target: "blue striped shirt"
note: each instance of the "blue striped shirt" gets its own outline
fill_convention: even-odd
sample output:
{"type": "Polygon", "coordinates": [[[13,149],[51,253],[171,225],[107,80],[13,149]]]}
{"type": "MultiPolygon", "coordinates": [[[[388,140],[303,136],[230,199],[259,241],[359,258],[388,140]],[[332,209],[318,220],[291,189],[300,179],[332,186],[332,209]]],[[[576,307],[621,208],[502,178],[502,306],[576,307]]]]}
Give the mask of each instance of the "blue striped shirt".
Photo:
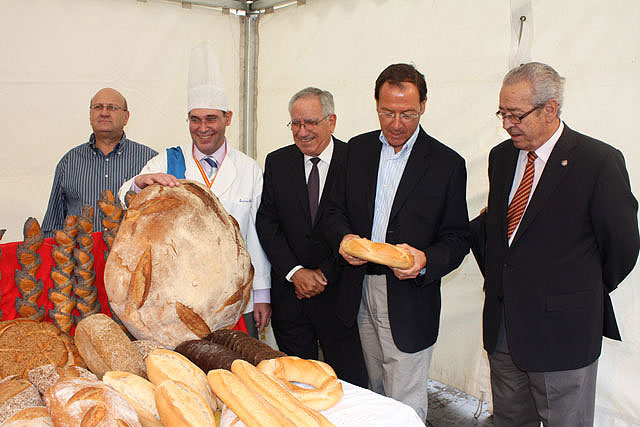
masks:
{"type": "Polygon", "coordinates": [[[116,195],[119,188],[125,181],[135,176],[150,159],[158,154],[155,150],[133,141],[127,139],[124,132],[122,138],[111,152],[106,156],[95,144],[95,135],[91,135],[89,141],[72,149],[64,155],[57,165],[47,209],[41,227],[47,237],[52,236],[54,230],[62,229],[66,217],[70,215],[81,215],[83,205],[91,205],[94,209],[94,230],[102,230],[101,220],[103,216],[97,204],[103,191],[109,189],[116,195]]]}
{"type": "Polygon", "coordinates": [[[398,153],[395,153],[393,148],[388,141],[381,130],[379,139],[382,143],[377,180],[374,217],[373,222],[371,240],[377,242],[385,242],[389,218],[395,195],[406,165],[420,130],[420,126],[418,126],[413,134],[402,147],[398,153]]]}

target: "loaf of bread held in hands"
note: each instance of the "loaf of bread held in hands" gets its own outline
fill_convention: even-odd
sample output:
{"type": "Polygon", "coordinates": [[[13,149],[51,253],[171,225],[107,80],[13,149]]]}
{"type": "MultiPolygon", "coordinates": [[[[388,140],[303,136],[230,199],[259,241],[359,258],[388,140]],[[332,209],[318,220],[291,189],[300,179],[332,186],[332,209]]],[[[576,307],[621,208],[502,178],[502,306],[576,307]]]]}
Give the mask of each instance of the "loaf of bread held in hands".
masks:
{"type": "Polygon", "coordinates": [[[365,260],[376,263],[398,268],[405,269],[409,268],[413,265],[414,261],[413,255],[406,249],[399,246],[380,242],[373,242],[365,238],[354,238],[341,242],[341,248],[347,254],[365,260]]]}

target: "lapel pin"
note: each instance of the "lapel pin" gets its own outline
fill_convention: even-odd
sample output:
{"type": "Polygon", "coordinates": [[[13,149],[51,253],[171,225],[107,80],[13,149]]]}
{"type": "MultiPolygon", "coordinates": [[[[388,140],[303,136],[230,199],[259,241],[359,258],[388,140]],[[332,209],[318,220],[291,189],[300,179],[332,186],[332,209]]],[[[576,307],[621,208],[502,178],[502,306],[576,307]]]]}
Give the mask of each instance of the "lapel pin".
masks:
{"type": "Polygon", "coordinates": [[[568,160],[565,159],[561,161],[561,165],[564,167],[568,165],[568,160]]]}

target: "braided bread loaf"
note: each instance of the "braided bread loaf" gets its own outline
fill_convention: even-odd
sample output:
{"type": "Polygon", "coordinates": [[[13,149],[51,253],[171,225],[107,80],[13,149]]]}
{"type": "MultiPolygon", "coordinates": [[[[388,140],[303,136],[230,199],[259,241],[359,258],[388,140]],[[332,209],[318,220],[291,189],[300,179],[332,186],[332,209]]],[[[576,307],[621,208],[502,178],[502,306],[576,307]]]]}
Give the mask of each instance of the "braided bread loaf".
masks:
{"type": "Polygon", "coordinates": [[[76,243],[76,237],[78,233],[78,220],[77,216],[68,216],[65,221],[63,230],[56,231],[54,238],[57,244],[52,250],[52,256],[56,265],[51,269],[50,274],[54,286],[49,290],[48,297],[53,304],[53,308],[49,310],[49,316],[55,325],[63,331],[69,333],[74,323],[72,312],[76,305],[76,298],[72,293],[74,282],[75,259],[73,257],[73,253],[76,243]]]}
{"type": "Polygon", "coordinates": [[[23,230],[24,240],[17,248],[17,257],[22,269],[15,272],[15,282],[23,298],[16,298],[15,305],[16,310],[21,317],[40,321],[44,319],[45,311],[44,307],[38,307],[37,302],[42,293],[44,288],[41,280],[36,280],[36,273],[42,263],[40,256],[37,252],[40,248],[44,240],[44,235],[40,228],[38,221],[30,216],[25,223],[23,230]]]}
{"type": "Polygon", "coordinates": [[[74,255],[76,262],[75,273],[77,280],[73,288],[76,298],[76,307],[80,313],[79,318],[75,321],[79,321],[90,315],[101,312],[101,307],[98,297],[98,291],[95,285],[95,273],[93,269],[94,259],[92,252],[94,243],[92,238],[93,226],[93,208],[86,204],[83,208],[82,216],[78,218],[79,232],[77,237],[78,247],[74,251],[74,255]]]}

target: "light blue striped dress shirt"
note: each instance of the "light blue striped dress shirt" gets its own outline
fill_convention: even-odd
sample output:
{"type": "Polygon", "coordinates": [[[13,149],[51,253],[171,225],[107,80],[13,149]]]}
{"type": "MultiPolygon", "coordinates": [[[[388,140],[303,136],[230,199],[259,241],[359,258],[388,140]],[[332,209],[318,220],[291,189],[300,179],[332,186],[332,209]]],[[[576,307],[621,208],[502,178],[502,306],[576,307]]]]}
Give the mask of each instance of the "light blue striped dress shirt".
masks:
{"type": "Polygon", "coordinates": [[[377,180],[374,215],[371,240],[377,242],[385,242],[390,213],[398,186],[421,127],[419,125],[398,153],[394,153],[394,149],[390,144],[381,130],[379,138],[382,144],[377,180]]]}

